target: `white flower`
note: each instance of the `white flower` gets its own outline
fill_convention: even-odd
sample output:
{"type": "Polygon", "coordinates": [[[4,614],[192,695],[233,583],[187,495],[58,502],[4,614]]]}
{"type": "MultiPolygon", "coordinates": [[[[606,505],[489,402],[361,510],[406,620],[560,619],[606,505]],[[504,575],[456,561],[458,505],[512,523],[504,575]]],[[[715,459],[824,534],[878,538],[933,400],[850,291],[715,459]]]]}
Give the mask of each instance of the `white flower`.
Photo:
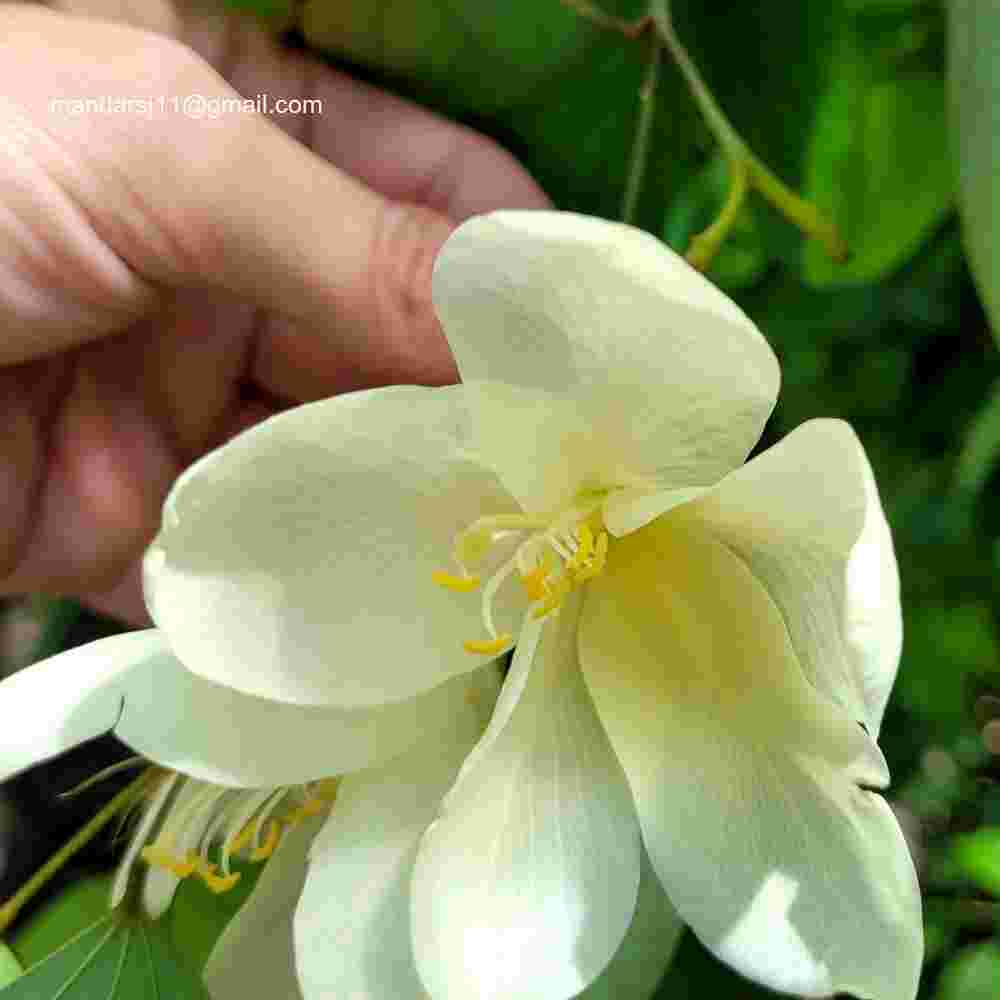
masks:
{"type": "MultiPolygon", "coordinates": [[[[147,598],[181,695],[170,701],[135,682],[116,731],[139,751],[177,770],[223,784],[288,784],[366,766],[344,782],[306,867],[304,838],[288,837],[263,877],[287,888],[257,892],[210,962],[209,981],[220,998],[246,994],[263,974],[265,926],[288,991],[290,905],[304,882],[294,919],[295,967],[304,998],[543,998],[648,995],[683,921],[723,960],[771,987],[816,997],[840,991],[883,1000],[914,997],[922,955],[918,886],[900,829],[879,793],[889,776],[875,741],[901,648],[898,585],[889,534],[864,452],[845,423],[813,420],[744,466],[777,396],[778,365],[766,342],[737,307],[650,236],[624,226],[558,213],[498,213],[465,223],[444,247],[435,270],[434,299],[465,384],[445,389],[398,387],[353,394],[290,411],[248,432],[191,468],[169,496],[160,537],[147,558],[147,598]],[[461,749],[435,770],[452,728],[446,714],[471,669],[516,643],[516,654],[491,722],[448,791],[461,749]],[[153,747],[142,723],[171,733],[153,747]]],[[[67,677],[58,741],[26,721],[8,771],[97,730],[67,677]]],[[[122,702],[93,681],[111,727],[122,702]]]]}

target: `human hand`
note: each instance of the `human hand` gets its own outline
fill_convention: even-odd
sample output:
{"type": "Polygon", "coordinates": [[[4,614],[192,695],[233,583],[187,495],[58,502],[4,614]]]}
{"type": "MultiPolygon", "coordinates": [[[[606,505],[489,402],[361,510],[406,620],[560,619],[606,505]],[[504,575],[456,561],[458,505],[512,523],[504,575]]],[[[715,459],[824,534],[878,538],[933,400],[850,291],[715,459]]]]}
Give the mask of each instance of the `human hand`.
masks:
{"type": "Polygon", "coordinates": [[[68,0],[60,11],[19,4],[0,5],[0,269],[0,511],[0,593],[39,591],[77,595],[98,609],[137,623],[144,621],[136,561],[155,530],[164,493],[185,465],[241,429],[289,404],[392,381],[438,384],[456,380],[456,370],[430,305],[430,272],[436,252],[456,221],[498,207],[546,207],[544,194],[506,153],[476,134],[280,47],[257,27],[238,17],[160,3],[115,7],[116,0],[68,0]],[[227,111],[198,120],[174,106],[191,94],[216,104],[237,95],[320,99],[320,114],[274,115],[227,111]],[[148,100],[150,112],[55,112],[51,100],[148,100]]]}

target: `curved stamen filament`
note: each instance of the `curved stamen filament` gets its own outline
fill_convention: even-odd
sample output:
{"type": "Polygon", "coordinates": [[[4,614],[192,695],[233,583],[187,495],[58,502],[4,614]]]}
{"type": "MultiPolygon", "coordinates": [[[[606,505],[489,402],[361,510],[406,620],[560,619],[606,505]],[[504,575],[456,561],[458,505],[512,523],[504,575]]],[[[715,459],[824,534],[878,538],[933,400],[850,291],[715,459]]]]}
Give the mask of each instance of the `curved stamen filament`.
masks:
{"type": "Polygon", "coordinates": [[[432,580],[440,586],[460,593],[471,592],[478,588],[481,581],[478,575],[457,576],[441,570],[432,571],[432,580]]]}
{"type": "Polygon", "coordinates": [[[509,645],[513,643],[513,636],[510,634],[504,634],[494,639],[486,640],[465,640],[462,647],[469,653],[484,655],[497,655],[505,650],[509,645]]]}
{"type": "Polygon", "coordinates": [[[294,788],[285,787],[243,792],[186,779],[177,796],[173,813],[168,813],[158,836],[139,853],[149,865],[163,869],[179,879],[196,876],[213,892],[221,893],[230,890],[240,879],[240,873],[229,870],[232,856],[240,852],[250,862],[262,862],[274,853],[286,833],[307,817],[317,815],[329,808],[336,794],[337,783],[333,778],[294,788]],[[278,819],[272,815],[291,797],[294,808],[278,819]],[[219,847],[219,864],[209,860],[209,852],[219,847]],[[188,844],[196,844],[196,849],[184,850],[188,844]]]}
{"type": "Polygon", "coordinates": [[[436,570],[432,575],[435,583],[450,590],[462,593],[470,592],[480,587],[481,577],[469,571],[468,565],[482,563],[497,543],[514,535],[530,534],[517,544],[513,555],[491,575],[484,586],[481,601],[481,617],[489,639],[463,641],[463,649],[473,654],[498,655],[514,642],[514,636],[498,633],[493,614],[494,601],[501,586],[516,569],[528,600],[534,605],[532,613],[536,620],[556,611],[574,588],[601,573],[606,563],[609,540],[600,512],[602,494],[598,493],[550,515],[539,516],[508,514],[481,517],[457,536],[453,553],[461,575],[436,570]],[[561,563],[561,571],[553,573],[553,556],[561,563]]]}

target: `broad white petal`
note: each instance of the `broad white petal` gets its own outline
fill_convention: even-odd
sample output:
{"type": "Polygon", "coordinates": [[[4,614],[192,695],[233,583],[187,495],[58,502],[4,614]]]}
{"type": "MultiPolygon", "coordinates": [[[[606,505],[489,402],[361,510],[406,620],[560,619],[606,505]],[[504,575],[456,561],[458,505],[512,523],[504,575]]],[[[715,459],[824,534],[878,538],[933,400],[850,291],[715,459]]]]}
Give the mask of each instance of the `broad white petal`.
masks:
{"type": "Polygon", "coordinates": [[[888,527],[867,458],[853,430],[843,421],[814,419],[728,477],[685,512],[702,519],[713,535],[739,554],[780,610],[798,660],[810,680],[821,693],[835,700],[876,737],[895,676],[902,643],[902,625],[897,568],[888,527]]]}
{"type": "Polygon", "coordinates": [[[671,962],[685,926],[669,899],[653,869],[647,853],[643,847],[636,909],[626,935],[614,957],[598,978],[579,996],[581,1000],[647,1000],[654,995],[659,983],[671,962]]]}
{"type": "Polygon", "coordinates": [[[446,729],[469,697],[489,683],[479,671],[455,678],[408,701],[358,709],[323,708],[270,701],[211,683],[185,669],[169,650],[159,629],[113,636],[61,654],[30,667],[0,683],[0,701],[4,721],[0,757],[0,780],[111,730],[139,754],[160,765],[218,785],[258,787],[296,784],[354,770],[398,755],[426,738],[426,733],[446,729]]]}
{"type": "Polygon", "coordinates": [[[777,396],[779,373],[776,359],[760,332],[732,301],[653,236],[625,225],[568,213],[503,211],[475,218],[461,225],[440,251],[433,277],[433,299],[464,381],[480,395],[471,411],[478,421],[482,452],[514,495],[529,509],[544,509],[561,498],[567,455],[572,455],[577,489],[589,483],[620,482],[625,469],[641,475],[658,475],[674,487],[711,484],[742,463],[759,436],[777,396]],[[551,480],[539,478],[539,471],[553,470],[551,480]],[[511,395],[522,404],[510,411],[511,395]]]}
{"type": "Polygon", "coordinates": [[[300,985],[305,1000],[340,998],[355,1000],[423,1000],[426,996],[415,969],[412,954],[410,916],[410,877],[419,839],[439,809],[441,798],[454,780],[462,760],[482,732],[495,701],[498,675],[494,666],[481,669],[481,689],[473,690],[463,708],[456,710],[450,725],[429,732],[421,746],[389,763],[348,776],[341,782],[334,808],[313,847],[309,870],[294,922],[296,961],[300,985]]]}
{"type": "Polygon", "coordinates": [[[293,916],[305,882],[310,846],[323,821],[318,817],[310,817],[285,835],[260,876],[250,896],[216,942],[204,970],[203,978],[212,1000],[248,1000],[254,996],[270,1000],[303,1000],[296,978],[293,939],[293,916]]]}
{"type": "Polygon", "coordinates": [[[114,729],[122,715],[122,681],[130,672],[163,655],[164,641],[158,630],[144,630],[104,639],[61,653],[11,675],[0,683],[0,780],[5,780],[36,764],[40,763],[114,729]]]}
{"type": "Polygon", "coordinates": [[[888,772],[873,740],[835,703],[817,693],[801,672],[778,609],[741,559],[722,544],[672,513],[613,545],[605,574],[591,583],[581,625],[580,654],[588,686],[629,779],[650,857],[674,907],[711,950],[747,975],[777,989],[816,997],[842,991],[877,1000],[913,1000],[922,956],[919,892],[911,859],[888,805],[870,788],[884,785],[888,772]]]}
{"type": "Polygon", "coordinates": [[[655,490],[643,489],[633,489],[617,491],[609,496],[602,506],[602,513],[605,525],[612,536],[620,537],[637,530],[676,507],[689,503],[708,492],[709,487],[688,487],[679,489],[668,488],[655,490]]]}
{"type": "MultiPolygon", "coordinates": [[[[296,703],[359,706],[402,700],[480,664],[462,649],[462,640],[481,634],[479,595],[452,593],[433,584],[432,571],[449,568],[455,534],[481,515],[518,510],[492,473],[465,456],[463,439],[464,399],[461,386],[442,389],[397,387],[350,394],[287,411],[257,426],[200,460],[180,478],[165,503],[162,529],[146,557],[146,594],[151,614],[187,667],[211,680],[263,697],[296,703]]],[[[499,624],[508,632],[515,622],[499,607],[499,624]]],[[[518,592],[506,587],[500,599],[518,592]]]]}
{"type": "Polygon", "coordinates": [[[640,853],[637,822],[626,780],[597,718],[578,668],[576,649],[578,599],[571,599],[543,630],[534,658],[525,679],[514,672],[508,680],[524,686],[503,728],[486,739],[488,749],[469,762],[421,844],[413,876],[413,937],[417,967],[428,992],[437,1000],[518,998],[556,1000],[575,996],[600,974],[620,945],[634,913],[639,879],[640,853]]]}

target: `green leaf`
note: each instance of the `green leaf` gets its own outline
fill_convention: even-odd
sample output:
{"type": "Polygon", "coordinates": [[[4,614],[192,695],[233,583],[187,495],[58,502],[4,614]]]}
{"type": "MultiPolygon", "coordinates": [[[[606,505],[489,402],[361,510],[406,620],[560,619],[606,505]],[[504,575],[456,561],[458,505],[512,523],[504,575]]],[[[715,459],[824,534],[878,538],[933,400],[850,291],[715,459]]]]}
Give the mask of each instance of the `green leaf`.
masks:
{"type": "Polygon", "coordinates": [[[959,194],[966,246],[972,270],[996,337],[1000,340],[1000,228],[1000,104],[1000,5],[980,0],[949,0],[949,99],[959,164],[959,194]]]}
{"type": "MultiPolygon", "coordinates": [[[[486,130],[512,148],[561,207],[613,217],[619,213],[638,113],[638,95],[644,72],[646,46],[596,28],[558,0],[482,0],[472,5],[449,0],[307,0],[301,15],[302,30],[309,44],[374,72],[382,82],[450,115],[486,130]]],[[[667,192],[675,189],[694,158],[690,126],[696,114],[676,74],[668,73],[661,83],[646,184],[659,207],[655,218],[645,220],[658,230],[667,192]]]]}
{"type": "Polygon", "coordinates": [[[984,601],[957,604],[926,601],[911,610],[907,620],[907,638],[903,663],[897,682],[896,695],[902,705],[916,716],[933,723],[936,738],[953,739],[968,724],[970,697],[977,679],[990,675],[1000,667],[1000,649],[991,607],[984,601]]]}
{"type": "Polygon", "coordinates": [[[943,970],[940,976],[938,988],[934,995],[934,1000],[996,1000],[997,986],[1000,981],[1000,947],[991,941],[963,949],[943,970]]]}
{"type": "Polygon", "coordinates": [[[75,881],[53,901],[29,918],[10,939],[11,946],[24,967],[29,968],[41,962],[86,927],[93,925],[107,915],[111,888],[111,876],[103,875],[75,881]]]}
{"type": "Polygon", "coordinates": [[[816,287],[878,281],[911,257],[950,210],[953,194],[953,170],[947,147],[944,79],[924,56],[923,46],[932,47],[932,32],[904,19],[888,37],[884,27],[864,33],[862,18],[845,18],[832,67],[832,82],[818,109],[808,155],[804,194],[837,223],[853,254],[846,265],[835,264],[813,243],[804,247],[803,272],[806,281],[816,287]]]}
{"type": "Polygon", "coordinates": [[[1000,897],[1000,826],[984,828],[971,833],[956,836],[951,843],[954,859],[963,872],[984,890],[1000,897]]]}
{"type": "Polygon", "coordinates": [[[229,892],[214,894],[196,879],[186,879],[178,888],[171,905],[160,921],[174,951],[189,969],[200,974],[215,944],[222,932],[248,898],[265,866],[260,864],[245,864],[233,863],[233,870],[242,873],[239,882],[229,892]]]}
{"type": "Polygon", "coordinates": [[[0,942],[0,988],[4,987],[19,977],[23,972],[22,968],[15,955],[5,943],[0,942]]]}
{"type": "Polygon", "coordinates": [[[200,981],[201,966],[217,937],[250,890],[255,872],[250,873],[242,892],[215,897],[193,880],[181,884],[175,904],[158,923],[134,916],[111,913],[108,909],[112,875],[103,875],[78,881],[28,920],[10,941],[14,953],[28,972],[0,994],[3,1000],[46,1000],[88,1000],[92,997],[127,1000],[204,1000],[206,995],[200,981]],[[233,896],[225,904],[218,901],[233,896]]]}
{"type": "Polygon", "coordinates": [[[976,494],[985,484],[1000,456],[1000,380],[994,386],[989,398],[967,429],[964,444],[957,463],[956,482],[960,488],[976,494]]]}
{"type": "Polygon", "coordinates": [[[106,913],[103,917],[81,931],[58,950],[5,988],[0,995],[5,1000],[89,1000],[99,997],[112,1000],[206,1000],[207,994],[199,980],[176,960],[163,930],[154,924],[106,913]]]}

